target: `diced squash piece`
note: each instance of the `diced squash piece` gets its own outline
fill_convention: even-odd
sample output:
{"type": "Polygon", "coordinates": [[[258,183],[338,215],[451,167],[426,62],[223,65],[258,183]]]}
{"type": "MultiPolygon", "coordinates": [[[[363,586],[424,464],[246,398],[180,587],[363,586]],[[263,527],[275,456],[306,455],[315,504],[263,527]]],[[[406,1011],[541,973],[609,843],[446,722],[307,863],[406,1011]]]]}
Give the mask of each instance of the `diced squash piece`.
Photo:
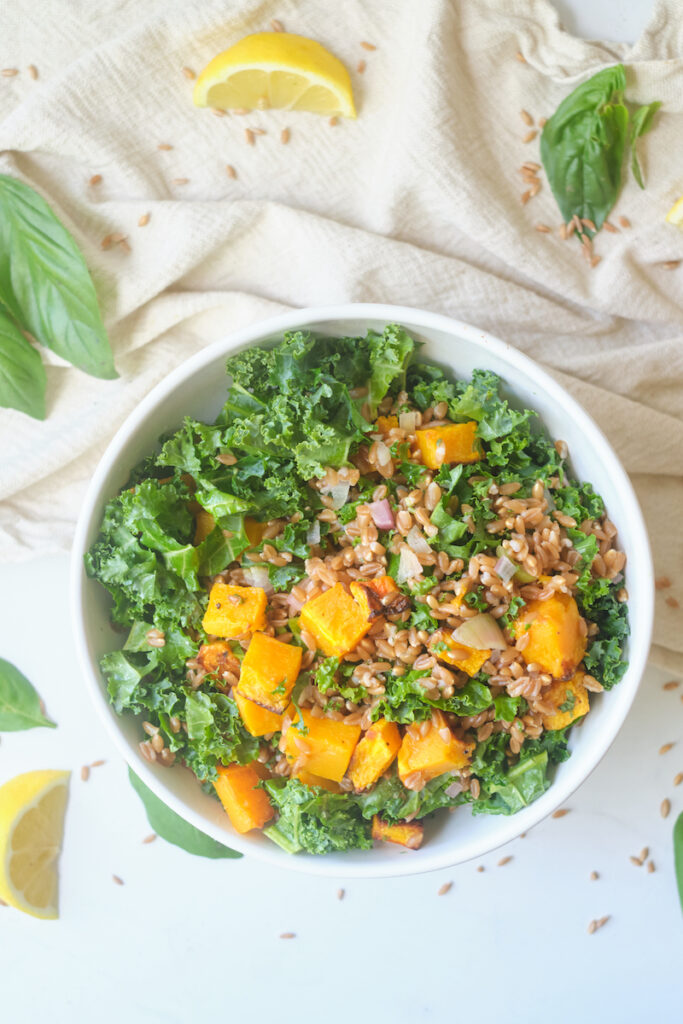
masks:
{"type": "Polygon", "coordinates": [[[301,627],[311,633],[320,649],[328,656],[342,657],[353,649],[367,632],[371,624],[364,610],[347,592],[340,582],[329,589],[305,603],[301,609],[300,618],[301,627]]]}
{"type": "Polygon", "coordinates": [[[450,637],[444,636],[441,641],[446,644],[447,650],[433,651],[438,658],[471,676],[475,676],[492,654],[491,649],[478,649],[466,646],[455,641],[450,637]],[[464,658],[457,656],[463,654],[468,655],[464,658]]]}
{"type": "Polygon", "coordinates": [[[341,788],[338,783],[314,774],[304,769],[300,769],[297,773],[295,777],[304,784],[310,787],[318,787],[334,793],[338,793],[342,792],[341,788]]]}
{"type": "Polygon", "coordinates": [[[199,506],[194,514],[195,518],[195,534],[193,542],[195,546],[199,545],[213,530],[216,525],[215,518],[207,511],[199,506]]]}
{"type": "Polygon", "coordinates": [[[266,594],[264,588],[234,586],[218,581],[212,585],[207,609],[203,621],[203,627],[208,634],[229,638],[234,638],[246,633],[263,629],[265,625],[266,594]]]}
{"type": "Polygon", "coordinates": [[[289,762],[297,762],[297,771],[304,769],[311,773],[339,783],[346,773],[350,760],[361,733],[360,725],[346,725],[341,721],[325,718],[314,717],[307,709],[301,709],[301,715],[307,732],[304,733],[297,728],[298,720],[288,729],[285,739],[285,752],[289,762]]]}
{"type": "MultiPolygon", "coordinates": [[[[350,589],[354,599],[358,603],[369,620],[373,621],[385,613],[393,614],[395,610],[404,610],[394,606],[394,602],[400,600],[403,595],[391,576],[383,575],[369,580],[355,581],[350,584],[350,589]]],[[[409,607],[409,602],[406,598],[405,605],[409,607]]]]}
{"type": "Polygon", "coordinates": [[[481,455],[476,439],[477,421],[471,421],[460,424],[449,424],[438,427],[417,430],[416,436],[423,464],[431,469],[438,469],[443,465],[459,463],[472,463],[478,461],[481,455]]]}
{"type": "Polygon", "coordinates": [[[424,832],[423,825],[417,821],[391,824],[374,815],[372,821],[372,828],[371,835],[374,840],[385,841],[401,845],[411,849],[418,849],[422,843],[424,832]]]}
{"type": "Polygon", "coordinates": [[[197,661],[206,672],[216,676],[222,681],[224,672],[239,673],[239,662],[227,641],[219,640],[200,646],[197,656],[197,661]]]}
{"type": "Polygon", "coordinates": [[[231,695],[236,702],[241,719],[248,732],[253,736],[262,736],[267,734],[281,731],[284,715],[275,713],[248,699],[241,694],[239,686],[232,688],[231,695]]]}
{"type": "Polygon", "coordinates": [[[420,783],[424,784],[447,772],[461,769],[470,762],[476,744],[462,741],[454,736],[441,712],[434,712],[426,736],[421,733],[421,723],[415,723],[406,729],[398,755],[398,773],[401,780],[405,784],[407,779],[413,784],[408,788],[421,788],[420,783]]]}
{"type": "Polygon", "coordinates": [[[584,673],[580,671],[567,681],[557,680],[542,692],[542,701],[554,705],[555,711],[551,714],[543,715],[543,724],[545,729],[551,731],[562,729],[574,721],[584,716],[589,710],[589,699],[588,692],[583,684],[584,673]]]}
{"type": "Polygon", "coordinates": [[[267,526],[267,522],[260,522],[250,517],[245,517],[244,522],[244,529],[250,544],[255,547],[262,541],[267,526]]]}
{"type": "Polygon", "coordinates": [[[376,782],[393,762],[401,745],[401,737],[396,723],[380,718],[366,732],[355,748],[349,767],[349,777],[356,790],[362,790],[376,782]]]}
{"type": "Polygon", "coordinates": [[[389,432],[390,430],[398,427],[399,423],[398,417],[396,415],[378,416],[375,424],[376,432],[382,433],[384,434],[389,432]]]}
{"type": "Polygon", "coordinates": [[[263,633],[258,632],[253,635],[242,663],[238,689],[243,697],[279,715],[283,713],[290,703],[290,695],[299,674],[303,652],[301,647],[278,640],[263,633]]]}
{"type": "Polygon", "coordinates": [[[580,628],[581,620],[577,604],[571,595],[559,593],[549,598],[532,601],[523,608],[515,620],[515,632],[517,636],[528,634],[528,641],[521,655],[527,664],[537,663],[542,671],[551,675],[556,679],[566,680],[572,678],[586,651],[586,639],[580,628]]]}
{"type": "Polygon", "coordinates": [[[262,789],[256,788],[260,780],[260,775],[253,765],[217,766],[218,777],[213,784],[217,794],[235,829],[240,833],[245,833],[253,829],[261,828],[273,817],[274,811],[266,792],[262,789]]]}

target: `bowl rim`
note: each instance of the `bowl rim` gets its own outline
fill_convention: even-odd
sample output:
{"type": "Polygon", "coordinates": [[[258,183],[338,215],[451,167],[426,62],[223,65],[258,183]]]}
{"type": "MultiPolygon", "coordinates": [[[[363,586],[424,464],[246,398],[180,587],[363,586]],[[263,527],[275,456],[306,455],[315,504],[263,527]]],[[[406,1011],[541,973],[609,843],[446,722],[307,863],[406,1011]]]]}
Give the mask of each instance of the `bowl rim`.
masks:
{"type": "Polygon", "coordinates": [[[586,780],[610,748],[635,698],[648,657],[654,614],[654,576],[650,546],[642,512],[628,476],[604,434],[581,405],[536,362],[506,342],[474,326],[438,313],[411,307],[377,303],[350,303],[289,310],[231,332],[183,361],[151,389],[119,427],[100,458],[85,495],[74,534],[70,567],[70,605],[77,656],[89,695],[108,734],[123,757],[154,794],[182,818],[225,845],[279,867],[322,876],[375,878],[417,874],[452,866],[487,854],[513,840],[551,814],[586,780]],[[650,583],[641,594],[643,613],[631,634],[628,669],[619,685],[620,702],[613,707],[600,737],[575,763],[581,768],[555,783],[537,800],[513,816],[500,817],[494,843],[487,837],[469,839],[460,850],[422,848],[418,854],[344,864],[345,854],[291,856],[273,844],[256,845],[240,835],[228,833],[208,822],[164,785],[145,760],[126,745],[103,692],[99,668],[89,652],[83,612],[86,582],[83,560],[94,512],[101,501],[103,484],[123,449],[155,407],[201,368],[234,350],[258,343],[283,332],[325,322],[363,319],[410,324],[413,329],[439,330],[458,337],[500,358],[553,398],[577,423],[580,431],[591,438],[600,463],[608,467],[622,498],[622,513],[639,553],[641,576],[650,583]]]}

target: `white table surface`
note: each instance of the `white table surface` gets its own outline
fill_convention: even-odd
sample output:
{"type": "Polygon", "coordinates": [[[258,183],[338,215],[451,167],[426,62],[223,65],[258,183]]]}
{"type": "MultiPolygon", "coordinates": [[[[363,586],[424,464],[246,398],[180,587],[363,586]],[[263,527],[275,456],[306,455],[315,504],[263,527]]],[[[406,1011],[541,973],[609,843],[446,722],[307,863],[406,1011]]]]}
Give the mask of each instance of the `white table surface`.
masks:
{"type": "MultiPolygon", "coordinates": [[[[127,781],[126,769],[84,695],[73,647],[67,601],[67,556],[53,556],[22,566],[0,567],[0,653],[20,666],[38,688],[59,728],[1,735],[0,781],[34,768],[69,768],[73,773],[61,870],[61,916],[58,922],[42,922],[0,907],[0,1019],[7,1024],[157,1022],[265,1020],[341,1022],[488,1021],[672,1023],[683,1019],[682,928],[672,864],[671,827],[683,804],[683,787],[673,788],[673,776],[683,769],[683,689],[663,691],[664,675],[650,668],[625,726],[603,762],[570,801],[570,815],[547,822],[484,860],[483,874],[472,864],[423,876],[373,881],[307,878],[248,859],[218,862],[193,857],[160,840],[145,846],[141,841],[150,831],[141,804],[127,781]],[[629,862],[646,845],[657,867],[653,875],[629,862]],[[105,758],[86,783],[80,781],[80,765],[105,758]],[[594,935],[586,934],[589,921],[610,914],[608,925],[594,935]],[[662,821],[658,808],[665,795],[673,801],[671,817],[662,821]],[[657,755],[665,741],[677,744],[668,754],[657,755]],[[445,881],[454,882],[448,895],[436,895],[445,881]],[[495,865],[505,852],[514,858],[502,868],[495,865]],[[114,872],[126,882],[122,888],[111,882],[114,872]],[[289,942],[278,937],[290,930],[297,937],[289,942]]],[[[558,5],[568,28],[585,37],[631,40],[640,32],[651,7],[651,0],[561,0],[558,5]]]]}

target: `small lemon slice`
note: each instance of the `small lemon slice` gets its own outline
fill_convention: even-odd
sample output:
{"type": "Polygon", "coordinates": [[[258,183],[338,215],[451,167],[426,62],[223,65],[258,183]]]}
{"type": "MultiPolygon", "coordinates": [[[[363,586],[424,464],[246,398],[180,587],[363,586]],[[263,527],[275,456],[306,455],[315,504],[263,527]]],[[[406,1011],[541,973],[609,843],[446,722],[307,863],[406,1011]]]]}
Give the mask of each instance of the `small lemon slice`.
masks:
{"type": "Polygon", "coordinates": [[[194,87],[193,98],[195,105],[231,109],[264,109],[269,107],[308,111],[326,115],[341,115],[351,118],[356,116],[349,74],[342,62],[315,40],[289,33],[271,32],[246,36],[232,47],[216,56],[199,75],[194,87]]]}
{"type": "Polygon", "coordinates": [[[58,916],[58,886],[57,863],[61,847],[70,772],[45,770],[21,774],[0,787],[0,897],[8,904],[38,918],[53,919],[58,916]]]}
{"type": "Polygon", "coordinates": [[[679,227],[683,227],[683,198],[681,196],[668,212],[666,218],[667,221],[679,227]]]}

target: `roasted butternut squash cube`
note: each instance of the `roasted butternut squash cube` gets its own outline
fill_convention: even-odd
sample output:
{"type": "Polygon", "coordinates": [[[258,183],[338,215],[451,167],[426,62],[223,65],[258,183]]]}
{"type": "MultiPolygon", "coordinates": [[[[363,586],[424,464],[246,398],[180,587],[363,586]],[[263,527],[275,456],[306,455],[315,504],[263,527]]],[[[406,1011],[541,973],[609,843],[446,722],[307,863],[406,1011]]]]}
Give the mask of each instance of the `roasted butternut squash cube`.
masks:
{"type": "Polygon", "coordinates": [[[263,629],[265,625],[266,594],[264,588],[235,586],[218,581],[212,585],[207,609],[203,619],[203,628],[208,634],[228,638],[234,638],[246,633],[263,629]]]}
{"type": "Polygon", "coordinates": [[[263,789],[257,788],[261,776],[254,765],[232,765],[217,767],[218,778],[213,783],[216,792],[235,829],[240,833],[245,833],[253,829],[262,828],[273,816],[274,812],[267,794],[263,789]]]}
{"type": "Polygon", "coordinates": [[[586,639],[581,630],[581,619],[576,601],[571,595],[559,593],[549,598],[532,601],[523,608],[515,621],[516,637],[527,633],[528,641],[521,655],[527,664],[535,663],[545,672],[557,679],[566,680],[572,678],[586,651],[586,639]]]}
{"type": "Polygon", "coordinates": [[[471,421],[460,424],[449,424],[442,426],[417,430],[416,435],[421,458],[424,465],[431,469],[439,469],[442,465],[476,462],[482,457],[476,439],[477,421],[471,421]]]}
{"type": "Polygon", "coordinates": [[[545,729],[551,731],[562,729],[574,721],[584,716],[589,710],[589,699],[588,692],[583,684],[584,673],[579,671],[570,679],[565,681],[557,680],[542,692],[542,701],[554,705],[555,711],[551,714],[543,715],[543,724],[545,729]]]}
{"type": "Polygon", "coordinates": [[[343,721],[315,717],[306,709],[302,709],[301,714],[307,733],[299,730],[296,722],[288,729],[285,739],[285,751],[288,761],[297,763],[297,771],[304,769],[308,772],[339,783],[346,773],[351,757],[361,734],[360,725],[345,725],[343,721]]]}
{"type": "Polygon", "coordinates": [[[222,681],[226,672],[239,674],[239,661],[232,651],[228,641],[218,640],[200,646],[197,656],[197,661],[206,672],[212,674],[222,681]]]}
{"type": "Polygon", "coordinates": [[[438,658],[471,676],[475,676],[490,657],[492,652],[490,649],[477,649],[465,646],[455,641],[450,637],[446,636],[441,639],[446,645],[446,650],[434,651],[438,658]]]}
{"type": "Polygon", "coordinates": [[[258,632],[253,635],[242,663],[238,689],[243,697],[279,715],[283,713],[290,703],[290,695],[299,674],[303,652],[301,647],[278,640],[263,633],[258,632]]]}
{"type": "MultiPolygon", "coordinates": [[[[372,579],[352,582],[350,588],[353,597],[369,620],[373,621],[386,613],[393,614],[393,601],[402,597],[401,592],[392,577],[388,575],[383,575],[372,579]]],[[[407,600],[406,605],[410,605],[407,600]]]]}
{"type": "Polygon", "coordinates": [[[362,790],[375,783],[393,762],[401,745],[401,737],[396,723],[384,719],[380,719],[367,730],[355,749],[349,767],[349,777],[356,790],[362,790]]]}
{"type": "Polygon", "coordinates": [[[305,603],[301,609],[300,618],[301,627],[311,633],[320,649],[328,656],[342,657],[353,649],[367,632],[371,624],[364,610],[347,592],[340,582],[329,589],[305,603]]]}
{"type": "Polygon", "coordinates": [[[426,734],[422,736],[421,723],[415,723],[406,729],[398,755],[398,773],[401,780],[405,785],[407,779],[411,784],[409,788],[418,789],[431,780],[447,772],[461,769],[469,763],[475,747],[475,743],[467,743],[455,737],[440,712],[434,712],[426,734]]]}
{"type": "Polygon", "coordinates": [[[241,719],[245,727],[250,734],[257,737],[272,733],[281,731],[284,715],[275,713],[248,699],[241,694],[238,686],[232,689],[231,695],[236,702],[241,719]]]}
{"type": "Polygon", "coordinates": [[[396,415],[378,416],[375,424],[376,432],[383,433],[388,433],[390,430],[398,427],[399,423],[398,417],[396,415]]]}
{"type": "Polygon", "coordinates": [[[204,539],[210,535],[216,525],[215,520],[211,514],[200,506],[198,506],[194,514],[195,518],[195,527],[194,546],[199,545],[204,539]]]}
{"type": "Polygon", "coordinates": [[[385,841],[401,845],[411,849],[418,849],[422,843],[424,832],[423,825],[417,821],[391,824],[374,815],[372,821],[372,828],[371,835],[374,840],[385,841]]]}
{"type": "Polygon", "coordinates": [[[267,526],[267,522],[260,522],[250,517],[245,517],[244,522],[244,529],[251,546],[256,547],[262,540],[267,526]]]}
{"type": "Polygon", "coordinates": [[[322,788],[330,792],[339,793],[342,791],[338,783],[314,774],[303,769],[298,771],[295,777],[304,784],[310,787],[315,787],[322,788]]]}

